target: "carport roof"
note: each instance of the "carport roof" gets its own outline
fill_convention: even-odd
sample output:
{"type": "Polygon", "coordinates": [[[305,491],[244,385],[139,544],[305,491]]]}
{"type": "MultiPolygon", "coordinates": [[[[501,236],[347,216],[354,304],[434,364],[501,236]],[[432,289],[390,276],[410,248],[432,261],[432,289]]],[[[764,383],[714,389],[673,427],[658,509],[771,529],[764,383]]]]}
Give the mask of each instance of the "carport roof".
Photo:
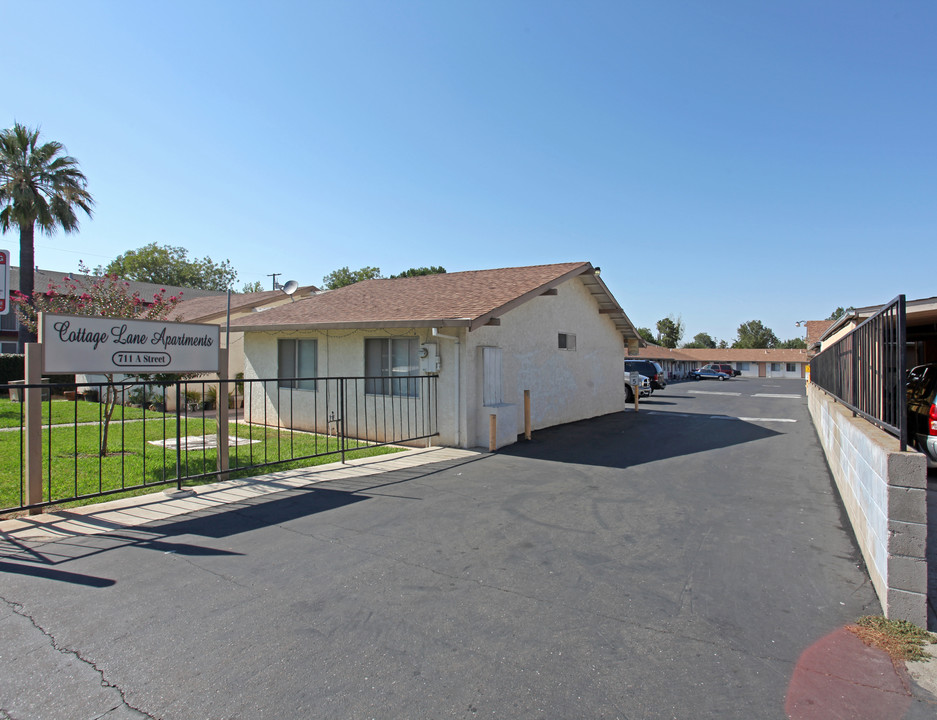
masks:
{"type": "Polygon", "coordinates": [[[608,317],[626,340],[639,337],[632,323],[589,262],[566,263],[448,273],[404,278],[366,280],[341,288],[315,295],[235,320],[231,329],[237,331],[277,331],[307,329],[414,327],[466,327],[472,331],[487,324],[497,324],[497,319],[510,310],[538,296],[552,294],[556,287],[573,278],[578,278],[596,301],[599,313],[608,317]]]}
{"type": "MultiPolygon", "coordinates": [[[[923,326],[937,323],[937,297],[931,297],[913,300],[906,300],[906,319],[909,327],[923,326]]],[[[824,340],[836,334],[840,329],[849,324],[858,325],[884,308],[885,304],[858,308],[846,313],[829,326],[819,339],[824,340]]]]}

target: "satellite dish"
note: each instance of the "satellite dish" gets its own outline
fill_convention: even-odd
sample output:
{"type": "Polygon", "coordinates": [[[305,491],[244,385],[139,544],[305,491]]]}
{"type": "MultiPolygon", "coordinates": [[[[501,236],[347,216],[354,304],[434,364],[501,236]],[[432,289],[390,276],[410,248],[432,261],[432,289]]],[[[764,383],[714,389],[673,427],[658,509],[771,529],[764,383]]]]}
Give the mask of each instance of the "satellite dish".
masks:
{"type": "Polygon", "coordinates": [[[299,286],[297,281],[293,280],[289,280],[280,288],[284,293],[291,296],[295,293],[299,286]]]}

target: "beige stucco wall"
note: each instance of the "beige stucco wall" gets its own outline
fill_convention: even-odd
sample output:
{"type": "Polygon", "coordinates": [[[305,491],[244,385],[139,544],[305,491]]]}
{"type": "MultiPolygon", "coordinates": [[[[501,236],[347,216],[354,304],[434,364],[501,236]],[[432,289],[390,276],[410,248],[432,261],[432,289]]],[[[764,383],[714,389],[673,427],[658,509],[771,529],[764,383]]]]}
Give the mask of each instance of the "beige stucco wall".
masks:
{"type": "Polygon", "coordinates": [[[472,400],[474,412],[468,415],[468,440],[474,446],[487,446],[489,433],[488,412],[480,406],[483,393],[481,346],[495,346],[503,349],[503,402],[516,405],[514,436],[524,431],[524,390],[530,390],[532,427],[536,429],[624,410],[625,406],[623,364],[625,348],[623,339],[611,320],[599,314],[596,303],[579,279],[574,278],[559,286],[555,295],[537,297],[502,316],[500,325],[483,327],[467,334],[464,373],[467,395],[472,400]],[[576,351],[558,349],[558,333],[576,334],[576,351]]]}
{"type": "MultiPolygon", "coordinates": [[[[437,425],[441,435],[433,440],[434,444],[455,445],[455,401],[452,386],[454,375],[454,347],[438,342],[441,359],[441,370],[436,386],[436,396],[424,391],[416,398],[394,398],[366,394],[363,382],[351,385],[357,404],[350,401],[346,417],[349,423],[356,422],[359,437],[377,441],[390,441],[393,434],[405,430],[408,436],[428,434],[420,422],[424,403],[436,404],[437,412],[437,425]],[[368,414],[367,428],[364,419],[366,410],[368,414]]],[[[317,343],[317,376],[321,378],[340,377],[364,377],[365,338],[417,338],[421,343],[434,342],[430,328],[395,328],[391,330],[352,330],[300,331],[287,333],[257,332],[244,333],[245,379],[277,378],[277,339],[315,339],[317,343]]],[[[325,432],[327,421],[337,416],[335,382],[321,381],[315,390],[308,389],[279,390],[275,381],[267,383],[262,387],[248,383],[245,387],[246,413],[257,422],[275,423],[279,412],[283,413],[285,425],[290,417],[295,428],[325,432]]],[[[428,390],[430,385],[421,384],[421,389],[428,390]]]]}
{"type": "MultiPolygon", "coordinates": [[[[440,357],[436,402],[439,435],[435,444],[466,447],[488,447],[489,413],[499,414],[499,446],[511,442],[524,430],[523,390],[531,390],[532,426],[536,429],[624,410],[623,364],[624,342],[611,320],[598,313],[597,305],[578,278],[561,284],[556,295],[536,298],[502,315],[500,326],[488,326],[469,332],[464,328],[441,328],[440,333],[458,338],[458,345],[451,339],[433,337],[431,328],[397,328],[386,330],[340,330],[279,333],[254,331],[244,334],[245,378],[275,378],[277,373],[277,338],[318,339],[318,376],[364,376],[364,339],[370,337],[418,337],[421,343],[436,343],[440,357]],[[487,345],[503,349],[503,395],[506,406],[498,409],[482,408],[483,394],[481,348],[487,345]],[[576,334],[576,351],[559,350],[556,337],[562,332],[576,334]],[[456,399],[456,349],[460,354],[461,396],[456,399]]],[[[293,390],[293,422],[310,430],[321,419],[325,402],[321,391],[293,390]]],[[[254,392],[250,411],[260,418],[265,408],[270,422],[278,410],[289,411],[286,400],[277,392],[276,383],[270,383],[265,393],[254,392]]],[[[360,394],[361,402],[375,402],[375,397],[360,394]]],[[[409,400],[414,411],[421,399],[409,400]]]]}

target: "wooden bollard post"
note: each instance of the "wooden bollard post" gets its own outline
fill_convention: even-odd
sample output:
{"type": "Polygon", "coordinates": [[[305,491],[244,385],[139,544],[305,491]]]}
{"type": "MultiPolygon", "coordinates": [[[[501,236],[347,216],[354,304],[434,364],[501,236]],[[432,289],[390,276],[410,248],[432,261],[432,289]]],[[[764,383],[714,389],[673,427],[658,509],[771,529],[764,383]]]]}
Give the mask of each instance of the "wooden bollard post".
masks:
{"type": "Polygon", "coordinates": [[[530,390],[524,390],[524,406],[525,428],[525,439],[530,442],[532,433],[531,422],[531,403],[530,390]]]}
{"type": "Polygon", "coordinates": [[[492,452],[497,449],[497,416],[493,412],[489,417],[489,451],[492,452]]]}

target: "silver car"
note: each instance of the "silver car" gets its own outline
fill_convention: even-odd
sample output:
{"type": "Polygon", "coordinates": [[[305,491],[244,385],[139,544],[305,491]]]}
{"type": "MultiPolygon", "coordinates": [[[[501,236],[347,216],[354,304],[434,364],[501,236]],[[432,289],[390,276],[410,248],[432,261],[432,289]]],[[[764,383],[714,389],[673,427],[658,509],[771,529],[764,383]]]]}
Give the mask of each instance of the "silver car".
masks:
{"type": "MultiPolygon", "coordinates": [[[[643,375],[639,375],[639,390],[638,397],[641,398],[650,396],[652,392],[651,386],[649,378],[643,375]]],[[[625,372],[624,377],[626,402],[630,403],[634,402],[634,389],[631,384],[631,380],[630,373],[625,372]]]]}

